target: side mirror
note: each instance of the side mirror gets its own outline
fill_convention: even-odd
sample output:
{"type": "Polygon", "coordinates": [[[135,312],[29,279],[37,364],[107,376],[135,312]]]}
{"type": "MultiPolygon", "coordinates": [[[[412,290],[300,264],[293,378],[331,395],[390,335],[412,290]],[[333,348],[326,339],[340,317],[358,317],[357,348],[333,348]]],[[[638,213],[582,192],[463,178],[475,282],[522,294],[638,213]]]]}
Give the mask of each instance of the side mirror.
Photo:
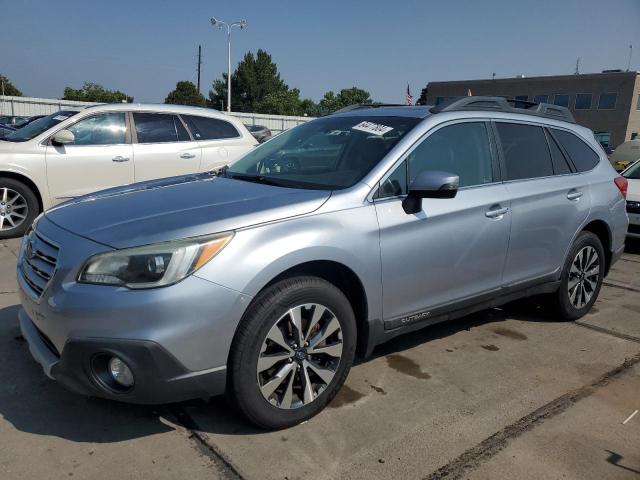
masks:
{"type": "Polygon", "coordinates": [[[455,197],[457,193],[459,185],[459,176],[451,173],[439,171],[422,171],[414,180],[409,187],[409,192],[402,204],[404,211],[408,214],[415,214],[422,210],[422,198],[438,198],[442,199],[455,197]]]}
{"type": "Polygon", "coordinates": [[[57,132],[52,138],[52,143],[59,145],[72,144],[75,140],[75,136],[70,130],[64,129],[57,132]]]}

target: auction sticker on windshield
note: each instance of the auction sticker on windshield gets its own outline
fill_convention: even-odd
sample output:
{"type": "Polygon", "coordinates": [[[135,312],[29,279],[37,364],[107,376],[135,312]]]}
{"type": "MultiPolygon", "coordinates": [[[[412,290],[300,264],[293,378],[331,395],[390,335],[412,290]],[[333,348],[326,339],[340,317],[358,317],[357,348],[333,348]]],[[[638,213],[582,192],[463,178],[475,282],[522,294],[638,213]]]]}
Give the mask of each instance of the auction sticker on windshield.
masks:
{"type": "Polygon", "coordinates": [[[394,129],[391,127],[366,121],[364,121],[352,127],[352,129],[372,134],[381,136],[394,129]]]}

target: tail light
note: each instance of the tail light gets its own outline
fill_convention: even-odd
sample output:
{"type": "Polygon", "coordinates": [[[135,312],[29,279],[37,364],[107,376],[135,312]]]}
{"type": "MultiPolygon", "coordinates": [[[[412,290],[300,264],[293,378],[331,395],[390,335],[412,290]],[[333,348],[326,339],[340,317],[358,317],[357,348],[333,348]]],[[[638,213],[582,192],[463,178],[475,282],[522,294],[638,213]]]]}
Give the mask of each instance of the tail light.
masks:
{"type": "Polygon", "coordinates": [[[626,178],[621,176],[619,176],[614,179],[614,182],[624,199],[625,198],[626,199],[628,187],[628,182],[626,178]]]}

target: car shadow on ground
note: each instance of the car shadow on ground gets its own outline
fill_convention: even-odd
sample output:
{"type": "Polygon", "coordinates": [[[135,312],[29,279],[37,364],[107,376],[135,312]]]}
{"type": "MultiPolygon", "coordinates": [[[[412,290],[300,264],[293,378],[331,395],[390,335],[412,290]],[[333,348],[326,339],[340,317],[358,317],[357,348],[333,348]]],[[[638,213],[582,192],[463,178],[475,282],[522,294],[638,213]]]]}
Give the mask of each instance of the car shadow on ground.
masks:
{"type": "MultiPolygon", "coordinates": [[[[67,391],[61,386],[44,375],[41,368],[31,357],[25,340],[21,337],[17,320],[18,304],[0,310],[0,415],[16,429],[31,434],[59,437],[76,442],[109,443],[164,433],[175,429],[170,425],[177,421],[190,428],[223,435],[249,435],[266,433],[247,422],[235,408],[222,396],[206,400],[197,400],[162,406],[140,406],[81,396],[67,391]],[[195,424],[194,417],[209,419],[203,424],[195,424]]],[[[400,336],[376,348],[370,358],[357,361],[353,368],[357,369],[372,359],[405,351],[425,343],[490,323],[503,322],[506,318],[535,322],[553,322],[553,316],[532,299],[511,304],[503,308],[487,310],[450,322],[439,324],[414,332],[400,336]]],[[[340,395],[334,401],[340,401],[340,395]]]]}

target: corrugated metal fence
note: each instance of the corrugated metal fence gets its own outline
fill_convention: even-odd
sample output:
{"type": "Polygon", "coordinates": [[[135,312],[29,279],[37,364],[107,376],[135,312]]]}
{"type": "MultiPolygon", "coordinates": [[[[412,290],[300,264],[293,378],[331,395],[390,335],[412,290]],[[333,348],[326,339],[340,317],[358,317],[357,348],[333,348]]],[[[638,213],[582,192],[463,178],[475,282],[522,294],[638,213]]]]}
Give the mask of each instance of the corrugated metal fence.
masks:
{"type": "MultiPolygon", "coordinates": [[[[29,97],[5,96],[0,96],[0,115],[24,116],[47,115],[65,109],[76,109],[91,105],[97,105],[97,103],[29,97]]],[[[284,130],[288,129],[312,119],[312,117],[288,116],[274,115],[255,113],[249,113],[231,112],[230,115],[242,119],[243,123],[253,125],[262,125],[268,128],[274,133],[278,133],[284,130]]]]}

